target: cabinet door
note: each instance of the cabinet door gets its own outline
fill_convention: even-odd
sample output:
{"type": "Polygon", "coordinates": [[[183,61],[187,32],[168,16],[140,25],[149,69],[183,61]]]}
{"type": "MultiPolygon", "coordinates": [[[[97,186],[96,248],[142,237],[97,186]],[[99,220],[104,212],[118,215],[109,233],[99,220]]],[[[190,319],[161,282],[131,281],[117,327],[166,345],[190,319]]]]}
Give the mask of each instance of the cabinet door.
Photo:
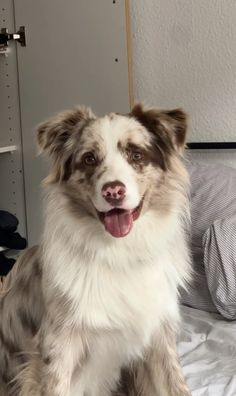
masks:
{"type": "Polygon", "coordinates": [[[111,111],[125,112],[129,110],[130,98],[127,41],[127,0],[68,0],[14,0],[16,27],[25,26],[26,34],[26,47],[17,46],[22,131],[25,185],[28,236],[30,244],[37,242],[41,231],[42,217],[42,196],[40,186],[41,181],[46,173],[46,167],[41,158],[37,157],[36,152],[34,129],[37,124],[54,113],[78,104],[90,105],[99,115],[111,111]]]}
{"type": "MultiPolygon", "coordinates": [[[[19,97],[18,80],[17,65],[16,48],[17,44],[13,41],[9,41],[7,48],[0,50],[0,210],[5,210],[16,215],[19,221],[18,231],[24,236],[26,236],[25,206],[24,185],[22,159],[22,148],[19,97]]],[[[0,0],[0,29],[7,29],[11,33],[15,31],[14,18],[14,7],[13,0],[0,0]]]]}

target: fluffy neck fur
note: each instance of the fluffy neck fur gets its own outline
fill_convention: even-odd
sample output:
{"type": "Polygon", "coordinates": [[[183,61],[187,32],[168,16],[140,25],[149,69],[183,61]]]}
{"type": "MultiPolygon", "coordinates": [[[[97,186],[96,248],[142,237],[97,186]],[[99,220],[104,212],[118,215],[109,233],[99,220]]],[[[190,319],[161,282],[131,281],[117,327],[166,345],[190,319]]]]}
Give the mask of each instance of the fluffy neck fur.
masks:
{"type": "MultiPolygon", "coordinates": [[[[167,214],[162,215],[153,209],[148,211],[135,222],[133,229],[126,238],[116,239],[109,235],[97,219],[83,213],[74,215],[70,212],[67,199],[60,190],[59,186],[51,187],[47,198],[46,221],[42,246],[45,278],[51,284],[50,289],[56,288],[72,302],[75,312],[79,305],[81,313],[81,300],[87,292],[87,299],[99,286],[104,289],[113,283],[114,287],[110,297],[114,296],[114,291],[116,287],[122,288],[122,283],[129,279],[130,285],[126,285],[127,289],[134,287],[135,275],[141,283],[143,274],[153,271],[153,266],[160,279],[164,278],[176,295],[179,285],[184,286],[189,274],[189,258],[184,233],[184,227],[182,219],[183,211],[177,209],[167,214]]],[[[189,208],[185,199],[183,197],[181,207],[189,208]]]]}

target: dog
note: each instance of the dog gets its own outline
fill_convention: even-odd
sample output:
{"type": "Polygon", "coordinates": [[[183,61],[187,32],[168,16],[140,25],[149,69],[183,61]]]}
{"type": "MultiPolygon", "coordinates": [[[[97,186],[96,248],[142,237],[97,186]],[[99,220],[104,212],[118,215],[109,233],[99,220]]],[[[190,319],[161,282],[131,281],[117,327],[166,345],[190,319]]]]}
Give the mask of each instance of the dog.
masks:
{"type": "Polygon", "coordinates": [[[183,152],[185,144],[187,124],[186,114],[180,109],[168,111],[144,108],[142,104],[136,104],[129,114],[112,113],[99,118],[89,108],[80,107],[61,113],[38,127],[37,138],[40,150],[51,158],[51,170],[44,183],[45,199],[45,225],[40,245],[25,251],[4,283],[0,299],[0,387],[2,396],[124,396],[190,396],[177,356],[175,335],[180,323],[178,296],[179,287],[185,287],[191,277],[187,230],[189,218],[188,185],[188,175],[183,163],[183,152]]]}

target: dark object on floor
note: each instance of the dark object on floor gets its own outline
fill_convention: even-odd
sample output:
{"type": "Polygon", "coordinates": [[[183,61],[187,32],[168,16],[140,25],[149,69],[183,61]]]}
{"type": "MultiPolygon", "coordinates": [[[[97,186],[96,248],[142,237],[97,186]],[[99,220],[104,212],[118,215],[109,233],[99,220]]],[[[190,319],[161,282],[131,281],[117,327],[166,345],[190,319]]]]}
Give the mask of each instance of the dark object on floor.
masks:
{"type": "Polygon", "coordinates": [[[14,259],[5,257],[3,253],[1,251],[0,254],[0,276],[6,276],[10,271],[14,265],[15,264],[15,260],[14,259]]]}
{"type": "Polygon", "coordinates": [[[0,227],[3,231],[4,230],[12,232],[15,232],[18,226],[19,222],[17,218],[12,214],[6,211],[0,210],[0,227]]]}
{"type": "Polygon", "coordinates": [[[26,239],[20,236],[20,234],[18,233],[6,231],[7,230],[3,231],[0,226],[0,246],[2,246],[6,247],[10,249],[19,250],[25,249],[27,245],[26,239]]]}
{"type": "MultiPolygon", "coordinates": [[[[22,237],[19,233],[15,232],[17,229],[19,222],[17,218],[12,214],[6,211],[0,210],[0,246],[8,249],[17,250],[22,250],[26,248],[27,244],[26,239],[22,237]]],[[[0,276],[6,276],[13,266],[16,261],[12,258],[5,257],[2,251],[0,254],[0,276]]]]}

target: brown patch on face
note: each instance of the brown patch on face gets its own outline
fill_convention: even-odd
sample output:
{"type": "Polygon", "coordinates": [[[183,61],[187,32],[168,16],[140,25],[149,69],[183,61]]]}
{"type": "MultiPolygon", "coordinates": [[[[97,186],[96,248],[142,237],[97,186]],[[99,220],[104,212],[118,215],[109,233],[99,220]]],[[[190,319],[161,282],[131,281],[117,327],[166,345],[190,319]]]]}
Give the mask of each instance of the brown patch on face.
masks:
{"type": "Polygon", "coordinates": [[[187,123],[185,114],[182,110],[178,109],[170,111],[161,111],[154,109],[148,110],[144,110],[141,104],[137,104],[129,115],[133,117],[138,121],[151,133],[153,144],[149,151],[150,158],[153,164],[155,164],[165,170],[169,167],[171,155],[176,151],[181,151],[183,148],[185,140],[187,123]]]}
{"type": "Polygon", "coordinates": [[[155,166],[162,167],[162,162],[160,156],[156,155],[156,153],[151,146],[147,147],[143,147],[135,144],[129,141],[126,145],[122,145],[119,141],[118,146],[118,148],[124,153],[128,161],[133,167],[137,171],[142,173],[146,167],[150,164],[154,165],[155,166]]]}
{"type": "Polygon", "coordinates": [[[98,172],[102,173],[102,168],[100,168],[103,161],[103,156],[100,143],[98,142],[94,142],[93,135],[90,128],[88,130],[85,128],[82,133],[81,138],[76,151],[74,152],[72,166],[72,171],[71,176],[67,183],[63,187],[62,191],[70,203],[70,211],[75,215],[86,213],[93,216],[96,214],[93,209],[93,206],[90,197],[95,195],[94,189],[97,179],[98,172]],[[95,161],[90,162],[90,157],[94,157],[95,161]],[[89,158],[89,163],[85,160],[89,158]]]}
{"type": "Polygon", "coordinates": [[[89,182],[91,178],[94,174],[97,168],[101,163],[101,159],[99,158],[98,157],[98,149],[97,145],[94,144],[94,146],[89,153],[85,153],[82,157],[79,162],[76,163],[73,167],[73,168],[78,170],[84,175],[84,179],[89,182]],[[85,159],[87,154],[92,155],[93,155],[95,159],[94,163],[90,164],[87,164],[85,159]]]}
{"type": "Polygon", "coordinates": [[[90,166],[88,166],[81,161],[80,163],[76,165],[76,169],[77,169],[84,175],[84,179],[89,182],[91,178],[94,174],[95,170],[94,167],[90,166]]]}

